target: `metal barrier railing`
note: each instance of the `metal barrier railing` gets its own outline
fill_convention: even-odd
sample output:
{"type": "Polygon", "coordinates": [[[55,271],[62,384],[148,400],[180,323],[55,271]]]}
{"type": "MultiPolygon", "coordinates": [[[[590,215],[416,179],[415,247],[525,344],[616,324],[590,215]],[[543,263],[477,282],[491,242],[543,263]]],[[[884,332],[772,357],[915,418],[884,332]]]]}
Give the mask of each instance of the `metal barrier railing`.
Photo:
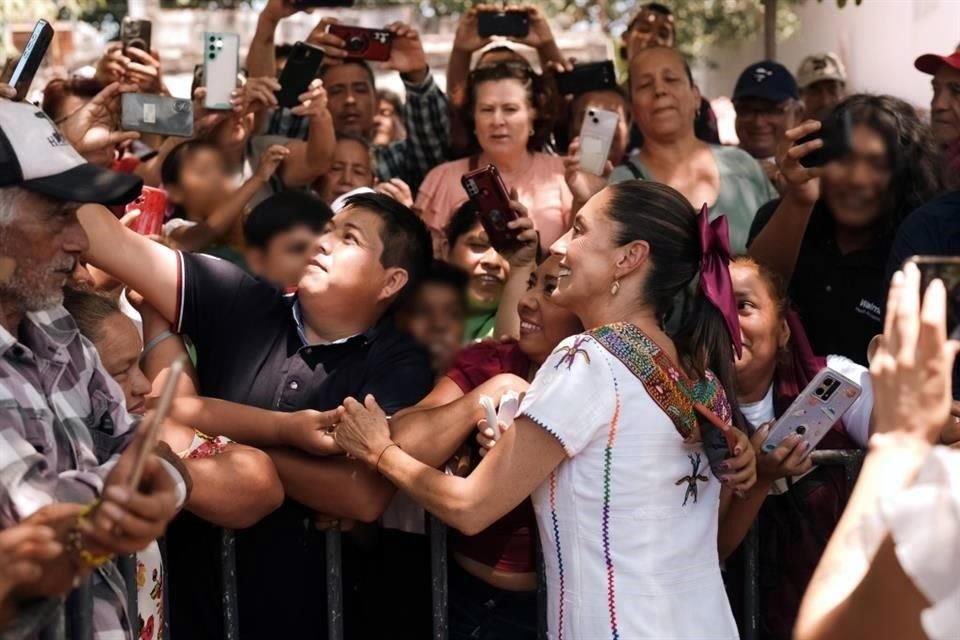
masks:
{"type": "MultiPolygon", "coordinates": [[[[432,640],[446,640],[449,632],[448,604],[449,598],[447,574],[448,566],[447,527],[438,519],[427,516],[430,542],[432,597],[432,640]]],[[[93,594],[89,577],[69,595],[50,623],[40,634],[40,640],[93,640],[93,594]]],[[[343,614],[342,549],[341,531],[333,529],[325,532],[326,584],[329,640],[344,640],[343,614]]],[[[744,579],[744,604],[741,625],[742,640],[757,640],[759,633],[759,571],[758,560],[760,532],[754,523],[743,544],[744,579]]],[[[239,626],[237,588],[236,539],[233,530],[223,530],[221,537],[221,568],[224,640],[239,640],[239,626]]],[[[811,453],[813,463],[818,466],[844,466],[847,490],[851,492],[866,454],[861,450],[824,450],[811,453]]],[[[136,568],[135,555],[119,557],[117,562],[126,584],[130,619],[133,626],[133,637],[139,637],[136,568]]],[[[542,554],[538,551],[538,638],[546,639],[546,587],[542,554]]],[[[162,633],[164,640],[171,640],[167,588],[169,573],[164,543],[160,540],[161,552],[164,558],[164,624],[162,633]]]]}

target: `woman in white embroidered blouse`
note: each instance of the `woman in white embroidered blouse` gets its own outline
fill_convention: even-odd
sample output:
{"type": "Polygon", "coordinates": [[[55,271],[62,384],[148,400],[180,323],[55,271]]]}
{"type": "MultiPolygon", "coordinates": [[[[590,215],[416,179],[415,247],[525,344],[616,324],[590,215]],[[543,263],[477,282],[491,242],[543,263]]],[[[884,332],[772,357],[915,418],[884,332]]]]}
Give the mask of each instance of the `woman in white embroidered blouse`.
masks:
{"type": "Polygon", "coordinates": [[[870,366],[875,392],[875,430],[856,487],[806,592],[795,631],[796,640],[895,638],[899,640],[956,640],[960,635],[960,454],[943,446],[932,446],[950,419],[952,367],[958,344],[946,339],[946,293],[941,281],[934,281],[927,289],[920,308],[920,274],[914,265],[908,265],[891,280],[884,336],[870,366]]]}
{"type": "Polygon", "coordinates": [[[717,551],[717,529],[722,484],[745,490],[755,480],[753,453],[742,433],[736,447],[742,454],[725,469],[708,461],[693,403],[709,406],[723,421],[732,415],[722,385],[732,378],[731,336],[722,314],[698,293],[698,308],[682,336],[670,337],[659,323],[675,296],[702,271],[701,221],[684,197],[673,189],[651,182],[635,182],[609,187],[590,200],[577,216],[572,229],[551,247],[561,258],[560,282],[552,298],[595,330],[566,339],[540,368],[521,405],[515,426],[500,425],[499,441],[468,478],[449,477],[413,459],[391,441],[387,421],[373,398],[346,401],[335,437],[348,453],[368,462],[434,514],[468,535],[480,531],[532,494],[546,563],[551,638],[736,638],[737,632],[722,584],[717,551]]]}

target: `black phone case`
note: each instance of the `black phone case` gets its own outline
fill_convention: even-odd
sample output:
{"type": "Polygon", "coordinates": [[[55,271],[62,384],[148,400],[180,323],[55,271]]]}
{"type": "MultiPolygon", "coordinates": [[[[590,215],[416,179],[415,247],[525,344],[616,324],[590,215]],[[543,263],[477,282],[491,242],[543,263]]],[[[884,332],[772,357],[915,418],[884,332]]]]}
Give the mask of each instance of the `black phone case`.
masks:
{"type": "Polygon", "coordinates": [[[801,165],[808,168],[821,167],[839,158],[848,153],[851,147],[852,123],[849,111],[844,109],[831,113],[823,122],[820,130],[800,139],[795,143],[798,145],[818,139],[823,139],[824,145],[798,160],[801,165]]]}
{"type": "Polygon", "coordinates": [[[484,11],[478,14],[478,34],[482,37],[498,36],[519,37],[526,37],[529,33],[529,16],[526,12],[518,11],[491,12],[484,11]]]}
{"type": "Polygon", "coordinates": [[[613,88],[617,87],[615,67],[612,61],[607,61],[588,63],[576,65],[571,72],[556,73],[557,89],[561,95],[579,95],[587,92],[613,88]]]}
{"type": "Polygon", "coordinates": [[[23,101],[28,93],[34,77],[40,66],[54,35],[54,30],[50,24],[44,20],[39,20],[32,33],[31,38],[12,72],[9,83],[16,91],[16,101],[23,101]]]}
{"type": "Polygon", "coordinates": [[[303,42],[296,42],[290,54],[278,80],[281,88],[276,94],[279,106],[285,108],[294,108],[298,103],[298,96],[307,91],[310,84],[316,77],[324,59],[324,53],[322,49],[303,42]]]}
{"type": "Polygon", "coordinates": [[[121,27],[121,40],[125,49],[130,48],[137,48],[149,54],[151,47],[151,36],[152,26],[150,20],[140,20],[125,18],[121,27]]]}

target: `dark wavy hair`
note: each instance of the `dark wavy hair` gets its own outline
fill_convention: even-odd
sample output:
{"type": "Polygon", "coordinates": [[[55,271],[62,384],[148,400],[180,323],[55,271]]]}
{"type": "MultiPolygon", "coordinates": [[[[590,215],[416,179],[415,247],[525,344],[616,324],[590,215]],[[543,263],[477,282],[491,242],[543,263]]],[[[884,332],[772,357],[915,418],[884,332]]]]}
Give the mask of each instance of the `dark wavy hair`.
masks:
{"type": "Polygon", "coordinates": [[[469,144],[471,152],[475,153],[481,150],[474,131],[477,87],[484,83],[505,80],[517,80],[525,87],[529,105],[536,113],[533,125],[533,134],[530,138],[527,146],[530,151],[542,151],[549,141],[554,119],[554,113],[548,91],[541,76],[525,64],[511,62],[480,66],[470,73],[467,84],[467,100],[460,115],[470,138],[469,144]]]}
{"type": "Polygon", "coordinates": [[[935,148],[928,124],[923,121],[912,106],[899,98],[887,95],[856,94],[848,98],[835,107],[835,112],[842,110],[849,111],[853,125],[865,126],[879,134],[884,140],[889,164],[892,172],[887,205],[881,216],[886,231],[892,232],[908,214],[942,190],[942,177],[937,167],[935,148]]]}
{"type": "MultiPolygon", "coordinates": [[[[669,315],[681,293],[685,291],[700,273],[702,254],[697,212],[683,195],[671,187],[657,182],[634,180],[607,186],[608,196],[605,213],[617,226],[615,241],[619,247],[641,239],[649,243],[651,265],[647,279],[643,286],[643,304],[651,307],[661,322],[669,315]]],[[[671,336],[682,361],[700,377],[709,367],[725,391],[733,412],[734,423],[741,428],[744,423],[737,403],[733,343],[722,314],[706,297],[697,285],[692,295],[692,307],[683,314],[681,325],[671,336]]]]}

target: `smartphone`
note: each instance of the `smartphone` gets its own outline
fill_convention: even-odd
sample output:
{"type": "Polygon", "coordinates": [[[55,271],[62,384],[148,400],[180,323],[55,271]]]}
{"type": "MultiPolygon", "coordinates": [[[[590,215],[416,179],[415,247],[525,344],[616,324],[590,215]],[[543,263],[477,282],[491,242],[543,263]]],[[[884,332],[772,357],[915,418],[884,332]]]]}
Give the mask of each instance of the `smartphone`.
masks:
{"type": "Polygon", "coordinates": [[[150,20],[138,19],[133,19],[128,16],[123,19],[121,26],[121,40],[123,44],[124,51],[129,48],[135,48],[148,53],[151,51],[151,34],[152,26],[150,20]]]}
{"type": "Polygon", "coordinates": [[[582,169],[594,175],[602,176],[609,156],[610,150],[619,122],[619,114],[597,108],[587,108],[580,132],[580,164],[582,169]]]}
{"type": "Polygon", "coordinates": [[[167,208],[167,192],[162,189],[148,186],[144,186],[140,195],[137,199],[126,205],[125,213],[129,213],[135,210],[140,210],[140,214],[129,228],[141,235],[161,235],[167,208]]]}
{"type": "Polygon", "coordinates": [[[617,85],[616,73],[613,61],[607,60],[605,61],[581,64],[577,64],[572,71],[557,73],[555,77],[558,90],[561,95],[577,95],[588,92],[606,89],[615,89],[617,85]]]}
{"type": "Polygon", "coordinates": [[[135,491],[138,489],[146,462],[150,454],[155,450],[163,422],[168,412],[186,361],[186,354],[181,354],[171,365],[168,377],[161,393],[157,407],[153,414],[147,418],[147,424],[139,428],[145,432],[140,442],[132,471],[127,483],[128,487],[135,491]]]}
{"type": "Polygon", "coordinates": [[[16,92],[15,101],[23,101],[28,94],[35,75],[39,68],[54,35],[54,29],[46,20],[40,19],[36,23],[29,40],[10,76],[8,83],[16,92]]]}
{"type": "Polygon", "coordinates": [[[498,252],[512,249],[517,243],[515,231],[507,227],[507,223],[520,217],[510,206],[509,193],[496,167],[492,165],[488,166],[463,175],[460,182],[478,210],[479,219],[489,238],[491,246],[498,252]]]}
{"type": "Polygon", "coordinates": [[[193,105],[191,100],[151,94],[133,93],[124,93],[121,100],[121,128],[124,130],[178,137],[192,137],[194,124],[193,105]]]}
{"type": "Polygon", "coordinates": [[[329,25],[327,32],[340,38],[346,43],[345,47],[348,58],[376,61],[386,61],[390,58],[392,47],[393,33],[382,29],[372,29],[342,25],[329,25]]]}
{"type": "Polygon", "coordinates": [[[504,36],[522,38],[528,36],[530,25],[528,12],[519,10],[511,11],[479,11],[477,25],[478,33],[481,37],[504,36]]]}
{"type": "Polygon", "coordinates": [[[821,167],[832,161],[837,160],[849,152],[851,148],[852,126],[851,116],[848,110],[844,109],[835,110],[822,121],[821,129],[796,141],[796,146],[817,139],[822,139],[824,143],[822,147],[799,159],[801,165],[808,168],[821,167]]]}
{"type": "Polygon", "coordinates": [[[203,38],[204,63],[203,76],[207,92],[204,104],[205,109],[228,111],[232,109],[231,103],[232,93],[236,89],[239,66],[239,35],[235,33],[219,32],[205,32],[203,38]]]}
{"type": "Polygon", "coordinates": [[[732,457],[737,443],[734,427],[721,420],[711,409],[700,403],[695,403],[694,407],[698,418],[703,448],[712,469],[717,477],[724,475],[720,466],[726,459],[732,457]]]}
{"type": "Polygon", "coordinates": [[[912,262],[917,266],[921,274],[921,291],[925,291],[927,287],[935,279],[940,279],[943,283],[946,290],[946,316],[946,326],[949,339],[960,339],[960,257],[936,256],[912,256],[905,262],[912,262]]]}
{"type": "Polygon", "coordinates": [[[306,92],[311,82],[316,78],[324,58],[324,51],[318,47],[302,42],[295,43],[278,80],[282,89],[275,93],[280,107],[293,108],[299,104],[299,95],[306,92]]]}
{"type": "Polygon", "coordinates": [[[862,390],[859,385],[829,368],[825,368],[818,373],[771,428],[768,436],[760,448],[766,453],[773,452],[788,436],[796,434],[813,449],[829,431],[843,416],[860,396],[862,390]]]}

